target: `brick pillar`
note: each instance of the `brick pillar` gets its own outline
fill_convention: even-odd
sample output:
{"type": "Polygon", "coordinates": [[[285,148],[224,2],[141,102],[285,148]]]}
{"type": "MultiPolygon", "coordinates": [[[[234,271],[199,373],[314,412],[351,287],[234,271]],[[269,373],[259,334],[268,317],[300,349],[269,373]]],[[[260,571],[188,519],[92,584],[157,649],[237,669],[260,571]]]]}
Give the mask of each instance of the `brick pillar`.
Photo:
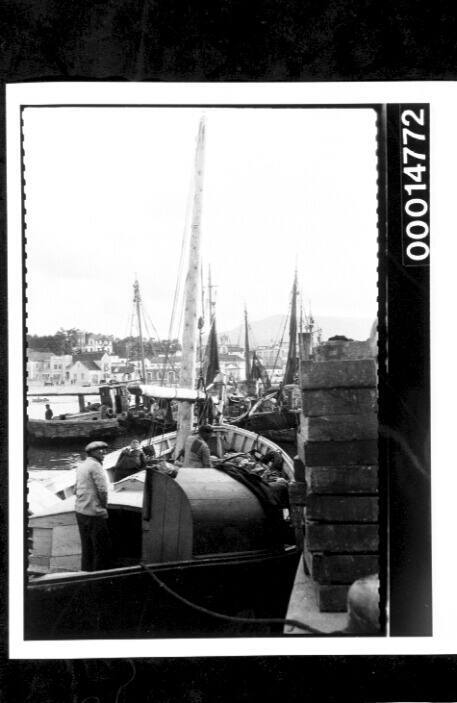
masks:
{"type": "Polygon", "coordinates": [[[377,436],[378,432],[376,390],[377,377],[375,360],[371,359],[316,362],[304,362],[303,367],[303,406],[298,437],[298,453],[304,464],[307,495],[306,507],[304,557],[305,563],[316,586],[320,612],[345,611],[347,592],[351,583],[361,577],[378,572],[378,519],[377,436]]]}

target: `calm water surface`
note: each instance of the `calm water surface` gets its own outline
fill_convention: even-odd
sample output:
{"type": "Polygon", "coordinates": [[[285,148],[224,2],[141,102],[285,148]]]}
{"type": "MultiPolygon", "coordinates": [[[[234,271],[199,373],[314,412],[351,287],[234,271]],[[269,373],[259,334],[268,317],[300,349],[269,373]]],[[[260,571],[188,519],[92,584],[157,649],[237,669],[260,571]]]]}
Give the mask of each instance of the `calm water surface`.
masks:
{"type": "MultiPolygon", "coordinates": [[[[38,479],[45,478],[48,471],[61,471],[73,469],[85,458],[83,450],[86,443],[76,442],[74,444],[56,445],[50,447],[29,445],[27,449],[27,462],[31,477],[38,479]]],[[[57,396],[48,399],[55,416],[65,413],[79,412],[78,399],[72,396],[57,396]]],[[[108,441],[108,451],[113,451],[129,444],[133,438],[143,439],[143,436],[133,433],[127,433],[108,441]]],[[[29,398],[28,407],[28,417],[35,419],[44,419],[46,401],[40,402],[33,402],[29,398]]],[[[43,398],[46,395],[44,391],[43,398]]]]}

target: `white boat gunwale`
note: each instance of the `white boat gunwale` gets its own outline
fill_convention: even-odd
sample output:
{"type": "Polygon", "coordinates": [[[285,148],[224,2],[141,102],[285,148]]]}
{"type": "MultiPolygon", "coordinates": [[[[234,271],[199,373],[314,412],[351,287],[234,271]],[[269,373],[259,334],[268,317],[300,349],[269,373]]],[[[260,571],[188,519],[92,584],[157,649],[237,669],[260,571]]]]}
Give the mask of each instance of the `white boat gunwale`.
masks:
{"type": "MultiPolygon", "coordinates": [[[[283,459],[283,469],[290,481],[294,480],[293,460],[289,455],[274,442],[261,435],[255,433],[251,430],[240,428],[229,424],[213,425],[213,433],[223,435],[229,433],[243,437],[247,440],[252,440],[252,446],[239,450],[240,452],[247,453],[254,449],[264,455],[270,451],[280,453],[283,459]]],[[[172,431],[167,433],[143,440],[140,445],[143,447],[165,444],[165,447],[157,452],[155,458],[163,458],[169,454],[174,449],[176,438],[176,431],[172,431]]],[[[109,453],[105,456],[104,467],[110,475],[110,470],[113,469],[123,449],[119,449],[109,453]]],[[[195,435],[198,430],[194,430],[195,435]]]]}

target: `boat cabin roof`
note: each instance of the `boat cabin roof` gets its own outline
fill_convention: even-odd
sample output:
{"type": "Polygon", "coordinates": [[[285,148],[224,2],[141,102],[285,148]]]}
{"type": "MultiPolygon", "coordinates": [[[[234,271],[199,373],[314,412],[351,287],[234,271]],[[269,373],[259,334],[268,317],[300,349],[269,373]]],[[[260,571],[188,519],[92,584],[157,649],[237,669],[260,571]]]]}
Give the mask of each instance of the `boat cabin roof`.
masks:
{"type": "Polygon", "coordinates": [[[185,388],[179,388],[142,384],[128,384],[128,391],[135,395],[142,395],[147,397],[163,399],[180,400],[192,402],[199,400],[203,400],[207,397],[203,391],[185,388]]]}

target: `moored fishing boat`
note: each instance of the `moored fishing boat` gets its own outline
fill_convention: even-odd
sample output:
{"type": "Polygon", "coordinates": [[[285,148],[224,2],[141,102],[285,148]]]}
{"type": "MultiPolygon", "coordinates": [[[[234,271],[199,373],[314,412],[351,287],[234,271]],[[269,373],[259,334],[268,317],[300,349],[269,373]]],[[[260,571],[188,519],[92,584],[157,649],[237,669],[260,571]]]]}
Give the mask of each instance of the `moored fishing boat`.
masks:
{"type": "Polygon", "coordinates": [[[260,433],[275,441],[292,442],[296,439],[296,434],[298,426],[299,410],[298,404],[294,406],[295,400],[284,400],[284,396],[299,396],[299,387],[292,384],[278,391],[272,392],[257,400],[246,414],[238,420],[238,425],[248,428],[252,431],[260,433]]]}
{"type": "MultiPolygon", "coordinates": [[[[295,273],[292,294],[289,328],[289,344],[287,362],[282,384],[276,390],[272,389],[268,375],[255,351],[250,365],[248,354],[246,358],[246,376],[252,384],[260,380],[264,390],[263,394],[252,401],[248,410],[239,417],[231,420],[233,424],[262,434],[276,441],[289,442],[294,442],[298,425],[298,417],[300,406],[300,387],[295,383],[298,372],[297,355],[297,274],[295,273]]],[[[245,322],[246,350],[250,350],[247,328],[247,313],[245,322]]]]}
{"type": "Polygon", "coordinates": [[[88,440],[94,438],[111,438],[121,434],[123,430],[116,418],[108,419],[100,419],[99,412],[93,413],[89,413],[83,417],[75,417],[67,416],[67,419],[54,418],[50,420],[28,419],[28,433],[31,440],[38,443],[41,442],[46,443],[56,442],[61,443],[66,441],[71,442],[77,440],[88,440]]]}
{"type": "MultiPolygon", "coordinates": [[[[122,434],[125,430],[124,420],[127,414],[128,402],[128,395],[125,384],[118,384],[110,386],[102,386],[98,388],[63,388],[49,392],[49,398],[57,397],[62,398],[74,397],[78,399],[79,407],[79,413],[67,412],[54,415],[50,420],[42,419],[28,418],[27,429],[29,441],[34,444],[46,444],[61,443],[89,440],[95,438],[109,439],[122,434]],[[86,403],[86,396],[99,396],[96,403],[86,403]]],[[[38,395],[29,391],[28,396],[32,399],[38,395]]]]}
{"type": "MultiPolygon", "coordinates": [[[[253,619],[250,627],[255,629],[255,617],[283,618],[298,559],[290,523],[284,520],[285,506],[255,474],[251,474],[239,464],[250,462],[257,467],[272,453],[281,459],[284,482],[293,478],[292,459],[272,442],[240,428],[225,425],[215,427],[210,443],[215,465],[212,469],[179,468],[175,479],[161,471],[163,461],[171,458],[176,442],[176,432],[143,441],[143,448],[152,447],[152,467],[110,485],[108,508],[110,530],[114,548],[112,569],[89,574],[81,572],[81,550],[73,497],[68,490],[50,506],[49,495],[44,507],[41,501],[29,521],[33,547],[29,560],[29,572],[48,576],[30,579],[26,599],[26,633],[32,638],[143,636],[172,636],[245,632],[245,625],[227,620],[222,624],[216,616],[199,611],[199,607],[234,616],[244,614],[253,619]],[[165,594],[161,580],[173,591],[165,594]],[[123,607],[128,593],[128,608],[123,607]],[[72,608],[64,605],[71,600],[72,608]]],[[[111,480],[121,449],[106,456],[106,469],[111,480]]],[[[271,631],[263,625],[257,631],[271,631]]]]}

